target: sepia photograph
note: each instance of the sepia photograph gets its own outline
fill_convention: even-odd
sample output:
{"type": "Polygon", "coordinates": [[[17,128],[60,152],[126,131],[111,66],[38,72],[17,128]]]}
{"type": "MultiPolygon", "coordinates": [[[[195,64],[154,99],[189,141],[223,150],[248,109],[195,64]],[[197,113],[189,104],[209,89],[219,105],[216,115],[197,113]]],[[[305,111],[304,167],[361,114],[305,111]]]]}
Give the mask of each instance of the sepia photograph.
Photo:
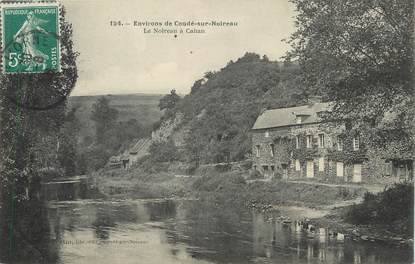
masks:
{"type": "Polygon", "coordinates": [[[330,264],[414,264],[415,73],[415,4],[412,0],[21,0],[0,1],[0,264],[330,264]]]}

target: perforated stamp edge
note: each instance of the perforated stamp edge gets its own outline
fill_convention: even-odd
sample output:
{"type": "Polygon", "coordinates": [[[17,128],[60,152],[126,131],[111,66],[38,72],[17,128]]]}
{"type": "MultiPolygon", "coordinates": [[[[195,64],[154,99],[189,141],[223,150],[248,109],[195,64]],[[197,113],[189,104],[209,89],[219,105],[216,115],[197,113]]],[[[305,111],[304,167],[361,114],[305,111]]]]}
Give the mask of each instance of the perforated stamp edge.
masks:
{"type": "Polygon", "coordinates": [[[58,11],[57,18],[57,32],[56,32],[58,40],[57,44],[59,52],[58,69],[55,73],[59,73],[62,72],[62,55],[63,49],[60,40],[60,35],[64,21],[62,14],[63,10],[61,3],[57,1],[29,1],[31,2],[25,1],[0,1],[0,53],[2,57],[0,60],[0,70],[1,74],[6,75],[23,74],[42,74],[42,72],[6,72],[4,67],[5,63],[4,49],[6,44],[4,38],[4,34],[3,21],[4,15],[3,13],[5,8],[12,7],[42,6],[52,6],[57,7],[58,11]]]}

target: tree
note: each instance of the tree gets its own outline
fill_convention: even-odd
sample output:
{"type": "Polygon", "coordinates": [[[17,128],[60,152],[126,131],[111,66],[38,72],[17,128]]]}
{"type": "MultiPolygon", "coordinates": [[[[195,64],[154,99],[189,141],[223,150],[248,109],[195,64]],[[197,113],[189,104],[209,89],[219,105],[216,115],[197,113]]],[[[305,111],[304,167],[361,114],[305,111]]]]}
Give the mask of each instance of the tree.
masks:
{"type": "MultiPolygon", "coordinates": [[[[287,54],[288,61],[298,59],[302,70],[302,80],[307,88],[308,94],[321,94],[327,99],[335,102],[334,109],[331,117],[348,118],[361,125],[370,122],[374,128],[381,123],[385,113],[389,111],[396,112],[400,120],[413,121],[413,117],[403,118],[413,105],[413,18],[414,2],[409,0],[291,0],[296,6],[297,10],[296,25],[297,29],[289,41],[294,49],[287,54]]],[[[405,127],[410,123],[402,123],[398,126],[405,127]]]]}
{"type": "Polygon", "coordinates": [[[172,110],[175,106],[180,100],[180,96],[176,94],[176,90],[174,89],[172,90],[171,90],[170,94],[164,96],[164,97],[160,99],[159,106],[160,110],[164,110],[164,109],[168,110],[172,110]]]}
{"type": "Polygon", "coordinates": [[[48,72],[36,75],[21,73],[10,75],[0,74],[0,171],[0,191],[1,199],[0,216],[1,234],[4,239],[0,239],[1,257],[7,262],[17,262],[23,252],[35,252],[30,259],[39,256],[38,260],[50,263],[55,262],[47,251],[48,231],[49,226],[43,224],[47,221],[43,205],[39,202],[40,180],[42,175],[44,160],[51,165],[57,164],[56,155],[48,155],[56,152],[56,139],[59,131],[64,121],[65,113],[66,99],[75,85],[78,76],[76,62],[77,53],[73,49],[71,24],[65,21],[65,9],[62,7],[60,24],[61,72],[48,72]],[[43,140],[51,140],[52,144],[44,150],[37,148],[43,140]]]}
{"type": "Polygon", "coordinates": [[[151,159],[155,162],[171,162],[179,159],[179,152],[172,139],[168,139],[170,140],[159,142],[153,142],[150,146],[149,151],[151,159]]]}
{"type": "Polygon", "coordinates": [[[116,131],[118,140],[122,146],[123,145],[130,143],[133,139],[137,138],[141,138],[145,136],[144,131],[145,133],[143,126],[135,119],[129,119],[128,121],[124,122],[119,122],[118,128],[116,131]]]}
{"type": "Polygon", "coordinates": [[[106,136],[111,129],[115,126],[118,115],[118,110],[114,109],[109,106],[110,100],[105,97],[100,97],[97,101],[92,107],[91,120],[95,122],[96,140],[98,144],[105,144],[106,140],[107,140],[106,136]]]}
{"type": "MultiPolygon", "coordinates": [[[[0,145],[2,172],[0,179],[1,192],[3,201],[8,201],[12,204],[23,202],[31,197],[26,196],[26,191],[33,177],[37,176],[44,163],[39,160],[46,157],[50,160],[49,164],[55,163],[56,157],[48,153],[40,152],[36,147],[38,143],[46,139],[56,139],[58,132],[64,121],[66,99],[73,88],[78,77],[76,63],[77,53],[73,50],[72,35],[72,25],[63,20],[60,33],[61,56],[62,72],[48,72],[34,75],[22,73],[10,75],[0,75],[0,116],[1,123],[0,136],[1,140],[0,145]]],[[[48,152],[57,150],[52,143],[48,152]]],[[[65,9],[61,8],[62,17],[65,17],[65,9]]]]}
{"type": "Polygon", "coordinates": [[[66,114],[64,123],[60,132],[59,137],[58,160],[65,173],[65,176],[71,176],[76,175],[79,171],[77,167],[78,157],[78,140],[80,127],[80,123],[76,115],[76,108],[73,108],[66,114]]]}
{"type": "Polygon", "coordinates": [[[195,81],[191,88],[191,92],[190,92],[191,94],[196,92],[204,85],[202,84],[206,81],[204,79],[200,79],[196,81],[195,81]]]}

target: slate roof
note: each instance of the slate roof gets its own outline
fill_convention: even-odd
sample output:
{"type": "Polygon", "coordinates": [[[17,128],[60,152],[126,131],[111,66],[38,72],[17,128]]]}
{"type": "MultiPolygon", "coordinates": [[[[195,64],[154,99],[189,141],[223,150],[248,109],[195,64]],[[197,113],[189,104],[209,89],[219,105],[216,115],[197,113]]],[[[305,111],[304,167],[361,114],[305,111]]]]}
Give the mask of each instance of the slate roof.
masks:
{"type": "Polygon", "coordinates": [[[304,116],[301,124],[306,124],[320,122],[320,118],[319,118],[317,113],[324,111],[329,111],[331,108],[330,103],[316,103],[314,104],[294,107],[274,109],[264,111],[257,119],[252,129],[254,130],[259,129],[274,128],[286,126],[298,125],[296,122],[296,116],[300,115],[304,116]]]}

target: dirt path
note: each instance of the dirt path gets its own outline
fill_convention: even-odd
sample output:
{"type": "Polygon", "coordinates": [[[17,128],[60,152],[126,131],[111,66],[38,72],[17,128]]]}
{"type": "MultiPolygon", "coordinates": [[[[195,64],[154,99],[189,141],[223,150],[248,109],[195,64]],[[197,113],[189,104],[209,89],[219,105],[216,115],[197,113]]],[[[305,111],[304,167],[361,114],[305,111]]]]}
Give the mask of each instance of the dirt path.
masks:
{"type": "Polygon", "coordinates": [[[362,197],[358,197],[358,198],[352,200],[340,201],[330,205],[323,206],[322,208],[326,210],[330,210],[342,207],[349,206],[355,204],[359,204],[363,202],[363,198],[362,197]]]}
{"type": "Polygon", "coordinates": [[[296,181],[290,180],[287,182],[294,183],[302,184],[317,185],[333,187],[337,187],[352,188],[364,188],[368,191],[372,193],[377,193],[383,191],[384,187],[385,186],[375,185],[371,185],[361,184],[363,185],[357,184],[342,184],[322,183],[318,182],[302,181],[296,181]]]}

